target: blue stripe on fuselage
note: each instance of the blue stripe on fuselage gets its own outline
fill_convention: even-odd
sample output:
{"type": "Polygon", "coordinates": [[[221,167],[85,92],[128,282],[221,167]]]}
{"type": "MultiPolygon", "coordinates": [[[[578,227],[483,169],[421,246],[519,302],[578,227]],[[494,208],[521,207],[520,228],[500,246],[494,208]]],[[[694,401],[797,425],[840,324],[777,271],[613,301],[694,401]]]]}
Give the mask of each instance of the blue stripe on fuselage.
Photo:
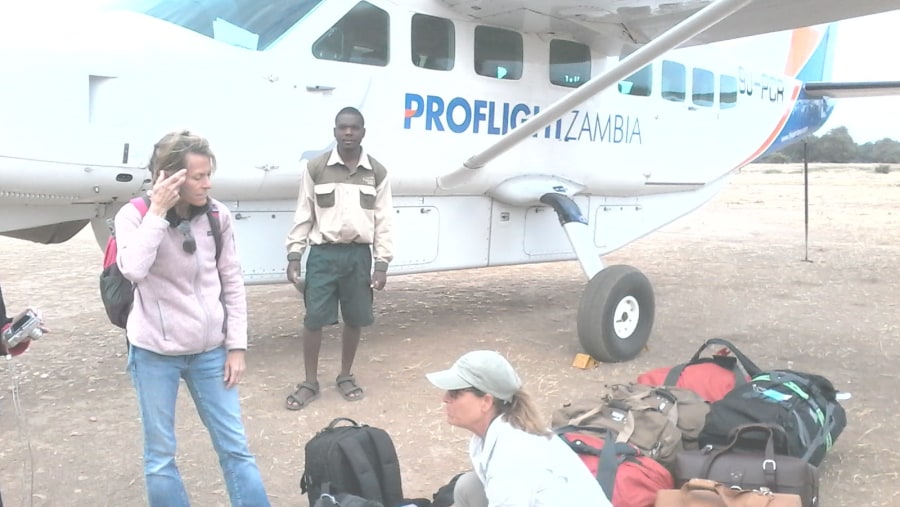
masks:
{"type": "MultiPolygon", "coordinates": [[[[808,97],[802,88],[800,93],[787,121],[770,146],[762,155],[777,151],[815,132],[827,121],[833,110],[834,104],[830,99],[808,97]]],[[[818,46],[796,77],[801,82],[830,80],[831,76],[836,34],[836,24],[831,24],[827,28],[818,46]]]]}

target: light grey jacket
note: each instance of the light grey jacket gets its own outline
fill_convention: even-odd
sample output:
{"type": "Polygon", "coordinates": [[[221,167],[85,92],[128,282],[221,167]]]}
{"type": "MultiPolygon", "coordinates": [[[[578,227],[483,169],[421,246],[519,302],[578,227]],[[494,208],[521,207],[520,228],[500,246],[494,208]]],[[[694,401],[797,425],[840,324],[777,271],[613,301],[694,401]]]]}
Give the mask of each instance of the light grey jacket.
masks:
{"type": "Polygon", "coordinates": [[[118,248],[117,263],[124,276],[136,285],[134,304],[127,321],[126,332],[128,339],[133,345],[164,355],[186,355],[208,351],[223,345],[229,350],[247,348],[247,307],[241,268],[235,245],[232,214],[221,202],[210,199],[211,204],[217,208],[222,240],[222,250],[217,264],[215,257],[216,247],[209,219],[204,212],[191,219],[191,231],[196,242],[196,250],[192,255],[183,250],[184,235],[163,218],[149,213],[142,218],[137,208],[129,202],[115,216],[115,228],[118,248]]]}

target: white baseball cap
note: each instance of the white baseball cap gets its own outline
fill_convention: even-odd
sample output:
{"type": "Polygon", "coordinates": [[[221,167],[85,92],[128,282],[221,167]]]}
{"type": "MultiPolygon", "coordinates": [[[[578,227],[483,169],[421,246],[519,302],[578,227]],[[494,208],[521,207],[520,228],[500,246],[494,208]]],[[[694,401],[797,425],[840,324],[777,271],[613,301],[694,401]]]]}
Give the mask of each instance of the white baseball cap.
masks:
{"type": "Polygon", "coordinates": [[[432,373],[425,374],[429,381],[437,387],[448,391],[473,387],[502,401],[509,402],[521,387],[521,381],[509,362],[498,352],[486,350],[477,350],[465,354],[456,361],[449,369],[432,373]]]}

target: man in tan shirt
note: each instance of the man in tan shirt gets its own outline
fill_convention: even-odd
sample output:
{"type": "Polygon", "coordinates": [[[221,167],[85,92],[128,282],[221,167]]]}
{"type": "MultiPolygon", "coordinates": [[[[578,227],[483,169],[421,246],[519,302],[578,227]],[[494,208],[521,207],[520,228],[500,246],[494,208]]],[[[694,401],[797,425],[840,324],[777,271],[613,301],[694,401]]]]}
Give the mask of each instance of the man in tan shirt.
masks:
{"type": "Polygon", "coordinates": [[[338,324],[338,303],[344,321],[341,371],[336,380],[339,391],[347,401],[361,400],[365,392],[356,382],[351,370],[361,336],[361,328],[374,322],[372,307],[373,289],[382,290],[386,283],[386,270],[393,257],[392,224],[393,209],[390,183],[386,169],[363,149],[361,142],[365,135],[364,118],[356,108],[348,107],[341,110],[335,118],[334,136],[337,144],[332,151],[310,161],[303,171],[294,223],[286,241],[288,265],[287,276],[289,281],[302,288],[306,308],[303,337],[305,379],[286,400],[286,409],[299,411],[321,395],[317,376],[318,360],[324,326],[338,324]],[[309,246],[304,284],[300,277],[300,261],[309,246]]]}

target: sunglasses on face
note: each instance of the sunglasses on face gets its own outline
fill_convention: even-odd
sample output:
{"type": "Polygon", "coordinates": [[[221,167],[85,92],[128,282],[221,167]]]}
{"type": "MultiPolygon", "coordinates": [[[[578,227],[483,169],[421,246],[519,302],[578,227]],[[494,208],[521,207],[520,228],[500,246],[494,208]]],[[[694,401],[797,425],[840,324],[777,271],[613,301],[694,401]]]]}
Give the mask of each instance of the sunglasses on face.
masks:
{"type": "Polygon", "coordinates": [[[455,400],[464,394],[464,393],[469,392],[474,394],[480,397],[484,396],[484,393],[477,389],[473,387],[466,388],[452,390],[448,390],[447,393],[450,398],[455,400]]]}
{"type": "Polygon", "coordinates": [[[184,251],[189,254],[193,254],[196,250],[196,243],[191,230],[190,222],[187,220],[181,220],[176,227],[178,231],[182,233],[184,237],[182,245],[184,251]]]}

